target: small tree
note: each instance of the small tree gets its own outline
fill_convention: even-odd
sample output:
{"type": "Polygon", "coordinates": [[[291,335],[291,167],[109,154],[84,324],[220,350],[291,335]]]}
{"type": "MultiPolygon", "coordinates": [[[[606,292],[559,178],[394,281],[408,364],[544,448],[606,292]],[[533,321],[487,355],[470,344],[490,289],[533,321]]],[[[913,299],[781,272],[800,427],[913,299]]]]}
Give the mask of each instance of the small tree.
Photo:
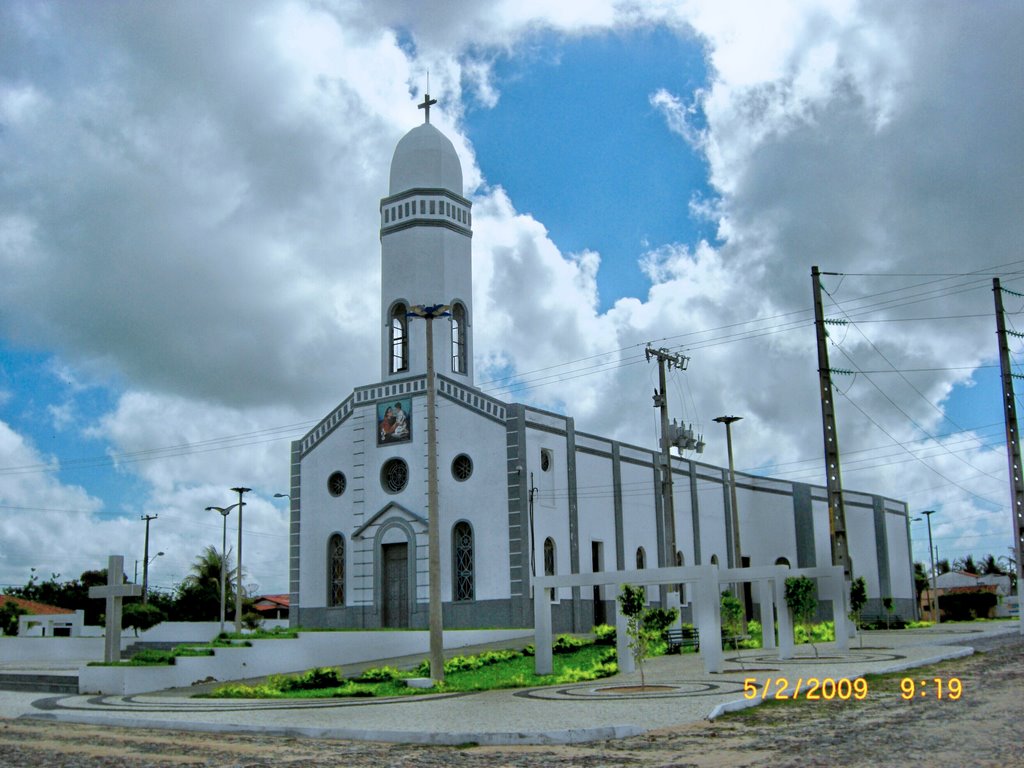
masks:
{"type": "MultiPolygon", "coordinates": [[[[850,617],[857,629],[860,630],[860,615],[867,601],[867,596],[866,581],[864,577],[857,577],[851,582],[850,599],[850,617]]],[[[863,647],[863,637],[858,631],[860,647],[863,647]]]]}
{"type": "Polygon", "coordinates": [[[157,606],[147,603],[135,602],[137,603],[126,603],[122,610],[122,627],[126,629],[133,629],[137,638],[139,630],[145,631],[160,623],[166,619],[164,612],[157,606]]]}
{"type": "Polygon", "coordinates": [[[804,627],[809,643],[814,651],[816,659],[818,657],[818,651],[812,640],[811,627],[817,608],[816,583],[806,575],[798,577],[788,577],[785,581],[785,601],[796,622],[804,627]]]}
{"type": "Polygon", "coordinates": [[[649,637],[643,626],[643,618],[645,610],[646,596],[644,586],[637,587],[627,584],[623,584],[618,599],[621,611],[627,620],[627,632],[629,639],[629,647],[632,653],[635,663],[641,674],[641,686],[645,688],[645,680],[643,664],[649,652],[649,637]]]}
{"type": "Polygon", "coordinates": [[[890,627],[891,616],[893,611],[893,598],[890,596],[882,598],[882,602],[883,606],[886,611],[886,621],[887,631],[890,627]]]}
{"type": "Polygon", "coordinates": [[[720,604],[721,628],[723,637],[732,640],[734,649],[738,651],[738,642],[742,634],[743,614],[743,606],[739,599],[732,595],[730,591],[726,590],[721,593],[720,604]]]}
{"type": "Polygon", "coordinates": [[[14,636],[18,634],[20,616],[27,614],[26,610],[12,600],[7,600],[0,608],[0,631],[5,635],[14,636]]]}

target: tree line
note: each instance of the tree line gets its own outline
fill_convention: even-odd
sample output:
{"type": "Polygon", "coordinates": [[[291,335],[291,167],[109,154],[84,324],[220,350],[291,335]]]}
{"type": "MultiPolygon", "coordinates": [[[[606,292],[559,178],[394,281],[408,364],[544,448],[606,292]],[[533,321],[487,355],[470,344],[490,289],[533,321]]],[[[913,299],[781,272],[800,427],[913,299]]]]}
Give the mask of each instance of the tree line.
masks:
{"type": "MultiPolygon", "coordinates": [[[[207,546],[196,557],[187,576],[170,592],[150,590],[147,595],[147,604],[143,605],[140,597],[124,601],[123,624],[127,628],[145,629],[162,621],[215,621],[220,619],[221,571],[222,554],[213,546],[207,546]]],[[[60,574],[54,573],[47,579],[41,580],[33,567],[28,582],[23,586],[4,588],[4,594],[70,610],[83,610],[87,625],[103,625],[105,601],[89,597],[89,587],[107,585],[107,569],[85,571],[77,579],[61,580],[60,574]]],[[[226,619],[234,622],[236,575],[230,550],[225,560],[226,572],[225,577],[226,619]]],[[[7,603],[0,610],[0,626],[6,634],[16,634],[18,610],[14,603],[7,603]]],[[[243,592],[243,617],[252,610],[253,599],[243,592]]],[[[128,582],[127,574],[122,574],[122,582],[128,582]]]]}

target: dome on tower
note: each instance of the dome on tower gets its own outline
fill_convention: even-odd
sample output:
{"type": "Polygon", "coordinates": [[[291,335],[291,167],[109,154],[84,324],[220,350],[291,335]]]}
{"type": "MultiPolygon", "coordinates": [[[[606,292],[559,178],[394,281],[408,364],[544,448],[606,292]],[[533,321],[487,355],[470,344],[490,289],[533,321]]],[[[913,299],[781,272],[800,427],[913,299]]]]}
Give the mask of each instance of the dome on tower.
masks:
{"type": "Polygon", "coordinates": [[[461,164],[452,142],[437,129],[427,122],[409,131],[397,144],[391,164],[389,196],[414,188],[442,188],[462,196],[463,188],[461,164]]]}

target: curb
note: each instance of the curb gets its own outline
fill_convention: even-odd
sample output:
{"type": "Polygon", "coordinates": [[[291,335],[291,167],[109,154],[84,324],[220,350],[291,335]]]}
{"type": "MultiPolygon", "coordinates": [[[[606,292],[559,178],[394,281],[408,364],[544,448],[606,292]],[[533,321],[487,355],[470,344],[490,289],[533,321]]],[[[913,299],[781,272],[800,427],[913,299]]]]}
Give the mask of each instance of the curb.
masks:
{"type": "Polygon", "coordinates": [[[624,738],[643,734],[647,730],[638,726],[626,724],[587,728],[575,728],[528,732],[495,732],[483,733],[461,732],[431,732],[361,729],[349,729],[263,726],[225,723],[176,722],[146,719],[48,713],[23,715],[17,719],[42,720],[104,726],[215,733],[256,733],[264,735],[430,745],[458,745],[475,744],[489,746],[528,745],[564,745],[624,738]]]}

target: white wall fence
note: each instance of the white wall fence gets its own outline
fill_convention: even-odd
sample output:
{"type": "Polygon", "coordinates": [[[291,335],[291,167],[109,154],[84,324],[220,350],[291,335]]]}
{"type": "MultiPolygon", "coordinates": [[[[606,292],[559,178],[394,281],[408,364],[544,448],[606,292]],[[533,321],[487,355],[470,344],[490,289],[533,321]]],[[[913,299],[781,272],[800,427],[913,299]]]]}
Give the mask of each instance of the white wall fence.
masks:
{"type": "MultiPolygon", "coordinates": [[[[786,577],[805,576],[817,580],[818,599],[832,602],[837,647],[844,652],[849,648],[847,596],[843,571],[840,567],[793,569],[785,566],[727,569],[712,565],[705,565],[534,577],[535,672],[539,675],[552,673],[551,601],[543,599],[547,588],[613,586],[615,596],[619,594],[622,585],[647,586],[666,584],[693,584],[694,623],[699,635],[700,653],[707,673],[721,672],[723,663],[720,608],[720,593],[723,586],[747,582],[761,585],[757,591],[762,620],[762,642],[765,649],[775,648],[774,616],[778,615],[778,655],[780,659],[792,659],[794,646],[792,617],[784,599],[786,577]]],[[[626,619],[615,599],[618,665],[621,672],[633,672],[635,667],[626,630],[626,619]]]]}

